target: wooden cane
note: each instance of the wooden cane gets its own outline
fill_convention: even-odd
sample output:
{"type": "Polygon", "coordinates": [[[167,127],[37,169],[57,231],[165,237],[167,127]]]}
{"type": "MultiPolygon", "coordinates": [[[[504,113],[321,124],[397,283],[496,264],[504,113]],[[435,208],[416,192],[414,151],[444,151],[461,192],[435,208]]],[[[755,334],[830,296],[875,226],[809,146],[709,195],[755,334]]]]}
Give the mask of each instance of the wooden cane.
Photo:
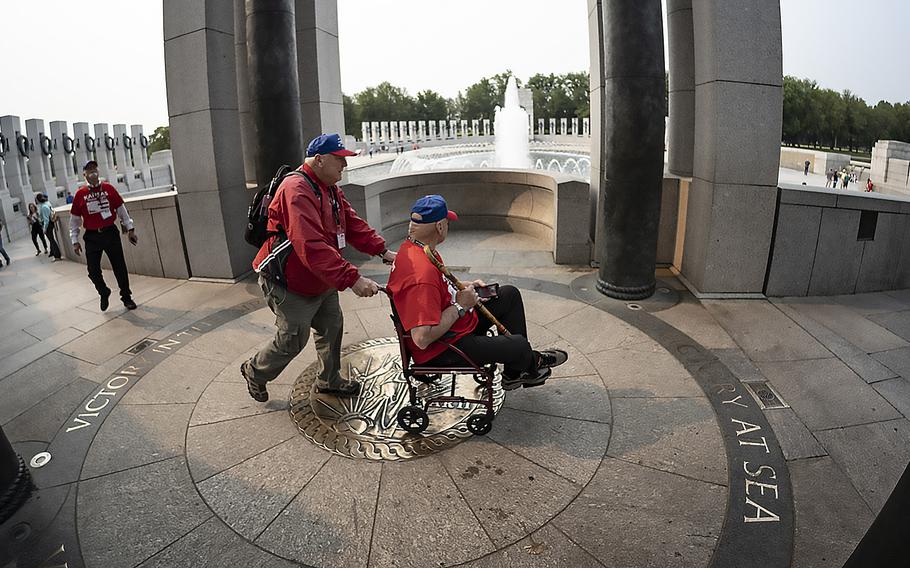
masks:
{"type": "MultiPolygon", "coordinates": [[[[467,287],[454,276],[446,266],[437,259],[428,245],[423,245],[424,252],[434,265],[459,291],[463,290],[467,287]]],[[[500,335],[509,336],[511,334],[505,326],[496,319],[482,303],[478,303],[475,307],[495,325],[500,335]]]]}

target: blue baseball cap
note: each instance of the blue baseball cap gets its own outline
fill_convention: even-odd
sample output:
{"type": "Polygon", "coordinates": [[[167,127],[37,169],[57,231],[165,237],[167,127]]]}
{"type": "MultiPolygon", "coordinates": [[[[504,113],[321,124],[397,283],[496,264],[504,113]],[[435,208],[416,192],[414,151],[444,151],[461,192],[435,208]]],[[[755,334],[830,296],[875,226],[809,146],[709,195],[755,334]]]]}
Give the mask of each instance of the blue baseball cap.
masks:
{"type": "Polygon", "coordinates": [[[434,223],[445,218],[451,221],[457,221],[458,217],[456,213],[448,209],[445,199],[439,195],[428,195],[418,199],[411,209],[410,220],[416,223],[423,224],[434,223]]]}
{"type": "Polygon", "coordinates": [[[345,148],[341,138],[339,134],[322,134],[311,141],[307,147],[306,156],[311,157],[317,155],[331,154],[344,157],[354,156],[358,154],[345,148]]]}

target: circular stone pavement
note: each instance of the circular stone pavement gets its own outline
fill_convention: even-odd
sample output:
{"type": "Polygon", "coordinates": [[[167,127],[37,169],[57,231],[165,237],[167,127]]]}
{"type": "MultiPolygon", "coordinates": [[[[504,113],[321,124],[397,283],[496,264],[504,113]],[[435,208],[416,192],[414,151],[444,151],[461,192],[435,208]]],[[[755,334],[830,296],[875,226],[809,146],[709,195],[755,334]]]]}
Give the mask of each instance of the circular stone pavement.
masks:
{"type": "MultiPolygon", "coordinates": [[[[498,276],[522,288],[532,345],[565,349],[571,357],[543,387],[498,393],[499,410],[492,430],[416,459],[389,461],[345,458],[299,432],[290,415],[309,407],[327,432],[395,437],[395,425],[370,421],[396,407],[398,385],[385,402],[373,395],[396,384],[392,361],[381,355],[379,367],[358,366],[356,373],[380,376],[367,392],[387,410],[357,411],[308,395],[315,357],[312,343],[269,388],[273,400],[261,405],[248,398],[238,365],[272,337],[271,314],[252,301],[173,343],[186,329],[155,346],[171,345],[151,360],[105,411],[106,415],[83,430],[87,452],[68,460],[63,429],[51,446],[61,514],[75,520],[78,532],[64,524],[42,546],[67,539],[67,549],[91,567],[195,565],[196,561],[249,566],[498,566],[706,566],[727,550],[744,550],[758,533],[742,531],[742,476],[736,428],[768,428],[760,419],[743,413],[732,431],[714,383],[736,390],[738,381],[698,344],[648,313],[573,292],[589,286],[498,276]]],[[[348,356],[364,341],[393,335],[387,307],[378,301],[344,300],[348,356]]],[[[430,421],[444,432],[470,411],[451,409],[430,421]]],[[[766,555],[750,553],[748,565],[780,566],[766,555]]],[[[775,460],[780,451],[769,429],[764,447],[775,460]]],[[[781,474],[780,502],[788,503],[789,480],[781,474]]],[[[54,483],[43,483],[42,495],[52,496],[54,483]]]]}

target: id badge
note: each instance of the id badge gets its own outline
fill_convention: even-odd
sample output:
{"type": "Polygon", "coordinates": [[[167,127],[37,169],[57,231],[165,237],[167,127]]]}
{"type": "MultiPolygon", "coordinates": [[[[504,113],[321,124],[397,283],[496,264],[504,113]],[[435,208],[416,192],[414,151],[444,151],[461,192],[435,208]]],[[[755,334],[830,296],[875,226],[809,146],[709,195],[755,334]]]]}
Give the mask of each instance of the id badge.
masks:
{"type": "Polygon", "coordinates": [[[341,232],[340,232],[336,234],[337,238],[337,242],[339,251],[340,250],[346,247],[346,240],[345,233],[341,232]]]}
{"type": "Polygon", "coordinates": [[[111,217],[112,215],[109,209],[105,209],[100,212],[102,219],[107,219],[111,217]]]}

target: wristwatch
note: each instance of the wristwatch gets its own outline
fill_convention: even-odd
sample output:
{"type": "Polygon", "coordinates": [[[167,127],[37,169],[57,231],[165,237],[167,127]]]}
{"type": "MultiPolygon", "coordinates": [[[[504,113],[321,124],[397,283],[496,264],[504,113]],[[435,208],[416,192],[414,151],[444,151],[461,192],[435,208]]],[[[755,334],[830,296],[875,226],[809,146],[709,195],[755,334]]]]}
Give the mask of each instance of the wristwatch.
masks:
{"type": "Polygon", "coordinates": [[[452,306],[453,305],[456,307],[458,316],[460,318],[464,316],[466,314],[467,310],[462,306],[456,302],[453,302],[452,306]]]}

